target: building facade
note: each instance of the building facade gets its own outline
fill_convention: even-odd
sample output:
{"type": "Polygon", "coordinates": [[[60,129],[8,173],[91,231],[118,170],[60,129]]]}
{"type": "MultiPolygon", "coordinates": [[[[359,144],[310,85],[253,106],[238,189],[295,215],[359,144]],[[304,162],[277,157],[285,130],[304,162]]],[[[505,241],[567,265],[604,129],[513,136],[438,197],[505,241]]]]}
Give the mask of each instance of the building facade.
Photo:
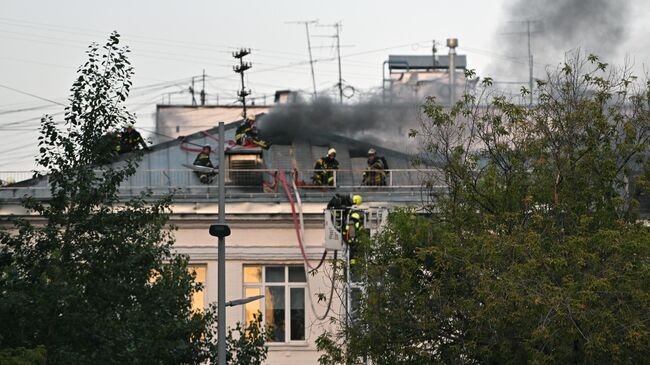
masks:
{"type": "MultiPolygon", "coordinates": [[[[226,178],[226,203],[225,220],[233,232],[226,240],[226,301],[264,294],[263,299],[246,304],[227,308],[227,326],[251,320],[254,313],[261,312],[270,337],[267,364],[316,364],[319,356],[314,342],[320,334],[332,328],[331,317],[345,319],[346,305],[344,285],[334,280],[333,262],[334,250],[325,250],[325,207],[334,194],[360,194],[365,199],[360,208],[381,207],[392,208],[419,204],[421,199],[419,182],[424,171],[411,169],[408,155],[340,137],[335,145],[317,145],[307,141],[295,140],[291,144],[273,145],[269,150],[237,148],[227,141],[225,146],[218,146],[217,127],[190,134],[184,138],[153,145],[144,155],[137,172],[120,187],[120,195],[126,199],[148,189],[154,197],[175,192],[169,222],[177,227],[175,248],[178,253],[189,256],[191,267],[197,274],[197,280],[204,283],[204,291],[194,295],[193,305],[199,308],[217,301],[217,239],[209,235],[209,226],[218,220],[218,182],[202,183],[191,166],[201,146],[211,145],[213,163],[217,165],[216,151],[220,148],[226,149],[226,158],[219,170],[226,178]],[[353,151],[362,151],[373,148],[388,160],[391,167],[384,186],[360,186],[367,159],[353,151]],[[334,186],[310,186],[313,163],[332,147],[337,148],[340,165],[334,186]]],[[[38,180],[17,178],[18,182],[0,189],[0,216],[24,216],[37,220],[20,206],[20,197],[28,195],[47,200],[49,193],[46,178],[38,180]]],[[[239,121],[226,126],[225,139],[232,142],[239,121]]],[[[124,164],[125,155],[113,163],[124,164]]],[[[345,252],[337,252],[339,259],[345,252]]]]}

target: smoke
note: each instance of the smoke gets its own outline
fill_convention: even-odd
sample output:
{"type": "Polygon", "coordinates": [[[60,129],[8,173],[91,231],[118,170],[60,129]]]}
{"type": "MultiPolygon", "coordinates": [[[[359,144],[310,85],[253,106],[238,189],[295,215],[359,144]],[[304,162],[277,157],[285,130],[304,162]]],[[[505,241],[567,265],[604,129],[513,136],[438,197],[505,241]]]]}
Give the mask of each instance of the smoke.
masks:
{"type": "Polygon", "coordinates": [[[584,52],[595,54],[605,60],[610,60],[618,55],[620,49],[629,34],[631,9],[630,0],[512,0],[509,5],[504,25],[499,31],[497,50],[510,56],[518,57],[515,63],[505,65],[503,60],[491,66],[491,72],[497,72],[501,78],[517,76],[526,80],[528,73],[527,46],[527,21],[531,21],[530,26],[535,68],[539,71],[544,65],[555,65],[563,61],[564,55],[567,51],[579,49],[584,52]]]}
{"type": "Polygon", "coordinates": [[[410,104],[386,104],[369,102],[350,105],[340,105],[327,98],[321,98],[312,103],[293,103],[276,106],[272,112],[261,118],[258,124],[260,136],[264,139],[274,144],[290,144],[295,140],[307,140],[315,145],[330,146],[334,144],[343,142],[340,136],[403,152],[410,152],[407,146],[409,142],[408,133],[410,128],[417,128],[417,106],[410,104]]]}

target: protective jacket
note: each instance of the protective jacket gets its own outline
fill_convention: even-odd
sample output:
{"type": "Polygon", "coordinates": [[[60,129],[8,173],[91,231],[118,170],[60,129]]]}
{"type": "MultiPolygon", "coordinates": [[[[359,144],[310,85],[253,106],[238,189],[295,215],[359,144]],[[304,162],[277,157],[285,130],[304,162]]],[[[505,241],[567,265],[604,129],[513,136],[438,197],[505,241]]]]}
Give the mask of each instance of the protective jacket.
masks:
{"type": "MultiPolygon", "coordinates": [[[[201,151],[197,156],[193,164],[199,166],[211,167],[212,168],[214,167],[211,161],[209,152],[205,152],[201,151]]],[[[212,178],[217,174],[213,173],[194,171],[195,174],[203,184],[209,184],[212,182],[212,178]]]]}
{"type": "Polygon", "coordinates": [[[328,155],[316,161],[314,168],[315,172],[312,178],[314,185],[325,185],[334,186],[334,173],[330,170],[337,170],[339,166],[339,162],[334,158],[330,158],[328,155]]]}
{"type": "Polygon", "coordinates": [[[330,200],[327,205],[327,209],[332,211],[332,219],[335,226],[338,231],[341,232],[341,229],[347,221],[348,214],[353,204],[352,198],[348,195],[335,194],[330,200]]]}
{"type": "Polygon", "coordinates": [[[236,133],[235,136],[237,144],[242,145],[246,144],[245,143],[245,138],[253,135],[257,135],[254,125],[251,121],[246,120],[236,129],[236,133]]]}
{"type": "Polygon", "coordinates": [[[262,148],[267,149],[271,146],[268,143],[259,138],[256,126],[252,121],[246,119],[236,130],[235,135],[236,142],[238,145],[245,146],[249,143],[262,148]]]}
{"type": "Polygon", "coordinates": [[[133,128],[127,128],[121,133],[120,146],[119,154],[131,152],[141,146],[143,149],[148,150],[148,147],[145,142],[141,135],[138,131],[133,128]]]}
{"type": "Polygon", "coordinates": [[[375,157],[367,160],[368,167],[367,168],[363,175],[363,180],[362,184],[364,185],[377,186],[386,185],[386,174],[385,170],[386,168],[383,157],[375,157]]]}
{"type": "Polygon", "coordinates": [[[345,228],[345,232],[344,239],[348,246],[350,262],[351,265],[355,265],[357,263],[359,250],[358,240],[361,235],[367,234],[362,222],[363,212],[355,211],[350,213],[348,222],[345,228]]]}
{"type": "Polygon", "coordinates": [[[201,152],[197,155],[197,156],[193,164],[195,165],[209,167],[214,167],[210,159],[210,157],[209,153],[201,152]]]}

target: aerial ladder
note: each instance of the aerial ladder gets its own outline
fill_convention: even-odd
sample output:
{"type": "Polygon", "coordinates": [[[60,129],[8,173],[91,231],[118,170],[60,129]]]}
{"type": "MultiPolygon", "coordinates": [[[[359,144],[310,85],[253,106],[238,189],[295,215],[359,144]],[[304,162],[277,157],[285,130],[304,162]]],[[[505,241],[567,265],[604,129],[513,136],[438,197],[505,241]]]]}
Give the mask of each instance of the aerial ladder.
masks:
{"type": "Polygon", "coordinates": [[[365,275],[354,274],[351,270],[351,245],[356,235],[363,234],[360,232],[356,232],[350,216],[352,212],[360,213],[361,225],[369,236],[373,237],[383,229],[387,222],[389,211],[387,207],[379,206],[371,206],[367,207],[354,207],[354,209],[324,209],[324,216],[325,235],[324,246],[327,250],[341,251],[345,267],[343,284],[344,288],[344,296],[345,322],[347,327],[354,319],[356,315],[357,304],[365,292],[365,275]],[[350,227],[347,233],[345,227],[350,227]]]}

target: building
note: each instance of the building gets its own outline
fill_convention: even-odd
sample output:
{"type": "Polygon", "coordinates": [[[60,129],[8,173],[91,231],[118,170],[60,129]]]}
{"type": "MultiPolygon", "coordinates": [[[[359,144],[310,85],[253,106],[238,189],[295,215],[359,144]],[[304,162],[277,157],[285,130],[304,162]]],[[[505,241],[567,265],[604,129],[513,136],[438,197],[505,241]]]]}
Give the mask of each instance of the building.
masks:
{"type": "MultiPolygon", "coordinates": [[[[271,146],[270,150],[232,148],[227,144],[225,165],[220,171],[226,177],[226,221],[233,233],[226,241],[227,301],[262,294],[264,300],[227,308],[227,324],[232,327],[238,321],[248,320],[258,310],[263,312],[265,323],[272,328],[267,364],[316,364],[319,356],[314,339],[331,326],[330,317],[344,318],[346,304],[339,299],[345,296],[341,284],[332,285],[332,250],[325,251],[325,206],[334,193],[346,194],[357,193],[364,197],[363,208],[415,205],[421,203],[420,180],[425,171],[411,169],[409,155],[339,135],[332,135],[329,140],[295,140],[271,146]],[[340,168],[336,173],[336,187],[309,187],[314,161],[325,154],[329,147],[336,147],[340,168]],[[366,166],[366,151],[371,147],[386,158],[390,166],[386,186],[361,186],[361,176],[366,166]],[[326,262],[313,275],[307,274],[311,267],[317,267],[323,257],[326,262]],[[326,301],[318,301],[319,294],[325,295],[326,301]],[[298,236],[305,237],[299,244],[298,236]]],[[[198,147],[209,143],[214,151],[218,151],[217,127],[188,134],[185,138],[155,144],[144,155],[137,173],[121,186],[120,195],[126,199],[147,188],[156,196],[176,191],[169,222],[179,228],[175,233],[177,253],[188,255],[199,280],[204,282],[205,290],[195,296],[193,304],[200,307],[217,300],[217,240],[208,234],[208,227],[218,220],[217,183],[203,184],[187,165],[192,164],[198,147]]],[[[0,216],[30,216],[21,206],[19,199],[26,194],[46,199],[49,193],[45,179],[35,180],[16,176],[19,182],[0,189],[0,216]]],[[[226,125],[225,140],[234,140],[235,129],[241,121],[226,125]]],[[[258,116],[259,123],[264,123],[264,116],[258,116]]]]}
{"type": "Polygon", "coordinates": [[[467,67],[467,57],[463,55],[455,55],[455,47],[450,49],[450,55],[439,55],[434,52],[430,55],[389,55],[382,68],[383,74],[382,97],[383,102],[388,102],[392,103],[413,100],[421,101],[425,96],[435,96],[439,102],[446,104],[458,101],[467,87],[474,88],[476,80],[470,82],[466,79],[464,71],[467,67]]]}

